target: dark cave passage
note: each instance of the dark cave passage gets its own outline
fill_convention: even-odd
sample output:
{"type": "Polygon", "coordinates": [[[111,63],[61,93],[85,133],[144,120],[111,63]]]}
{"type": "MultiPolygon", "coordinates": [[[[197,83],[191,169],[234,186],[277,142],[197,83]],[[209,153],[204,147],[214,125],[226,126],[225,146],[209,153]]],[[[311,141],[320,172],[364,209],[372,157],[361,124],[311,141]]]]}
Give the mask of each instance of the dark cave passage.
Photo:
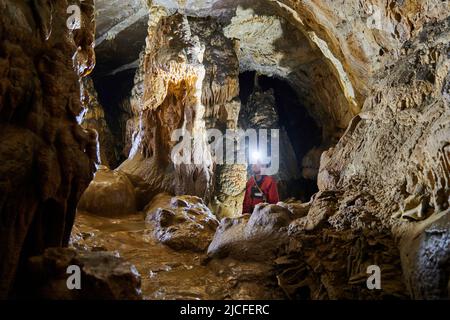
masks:
{"type": "Polygon", "coordinates": [[[115,161],[110,161],[110,168],[114,169],[120,165],[128,156],[125,144],[126,138],[126,129],[127,121],[132,115],[130,108],[129,98],[134,84],[134,80],[136,69],[129,69],[113,75],[106,75],[96,76],[95,70],[92,77],[98,96],[99,102],[103,108],[106,122],[112,134],[112,138],[114,150],[117,156],[115,161]]]}
{"type": "Polygon", "coordinates": [[[243,109],[249,102],[249,98],[255,91],[266,92],[273,92],[275,105],[274,106],[278,116],[278,124],[279,128],[287,133],[288,142],[293,148],[295,159],[284,159],[289,157],[281,151],[281,157],[280,162],[296,160],[292,165],[298,169],[298,174],[287,180],[283,180],[279,181],[280,196],[283,200],[294,198],[306,202],[318,191],[316,177],[309,176],[305,178],[302,173],[303,169],[303,165],[302,161],[312,149],[319,147],[322,143],[322,130],[315,121],[309,114],[295,90],[285,80],[261,75],[256,76],[256,72],[242,72],[239,77],[240,83],[240,97],[243,109]]]}

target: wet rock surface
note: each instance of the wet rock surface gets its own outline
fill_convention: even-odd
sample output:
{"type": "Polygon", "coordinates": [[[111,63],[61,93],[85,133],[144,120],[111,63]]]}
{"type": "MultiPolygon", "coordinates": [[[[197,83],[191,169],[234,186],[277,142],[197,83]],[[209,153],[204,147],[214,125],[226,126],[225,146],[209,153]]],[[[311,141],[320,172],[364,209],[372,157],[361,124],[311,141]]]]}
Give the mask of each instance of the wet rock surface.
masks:
{"type": "MultiPolygon", "coordinates": [[[[230,299],[280,299],[284,297],[283,293],[277,284],[272,263],[263,264],[250,261],[244,262],[230,258],[224,259],[214,259],[205,264],[205,253],[182,250],[174,250],[158,241],[155,237],[155,229],[152,224],[145,223],[144,214],[137,216],[136,215],[115,219],[78,213],[72,237],[72,245],[78,249],[89,250],[110,250],[119,252],[121,257],[136,266],[142,278],[142,291],[143,299],[160,299],[164,300],[183,299],[199,299],[203,300],[230,299]]],[[[159,199],[161,206],[168,199],[159,199]]]]}
{"type": "Polygon", "coordinates": [[[175,250],[188,250],[198,252],[205,252],[214,234],[219,223],[216,218],[200,198],[189,196],[172,197],[163,195],[158,195],[154,201],[147,206],[146,210],[147,214],[146,219],[146,223],[155,225],[155,236],[157,240],[175,250]],[[155,200],[159,208],[154,209],[155,200]],[[164,197],[166,197],[166,204],[162,203],[164,197]]]}
{"type": "Polygon", "coordinates": [[[141,299],[141,279],[139,274],[134,266],[120,258],[117,253],[102,251],[91,252],[66,248],[51,248],[46,250],[42,256],[33,257],[29,259],[27,276],[30,280],[29,285],[31,289],[30,298],[57,300],[137,300],[141,299]],[[70,275],[75,274],[73,270],[68,268],[72,266],[78,267],[80,271],[80,277],[79,288],[69,289],[67,284],[75,285],[75,280],[69,279],[70,275]]]}
{"type": "Polygon", "coordinates": [[[106,167],[101,166],[94,176],[94,179],[83,194],[78,205],[79,210],[98,215],[105,215],[111,217],[118,217],[135,213],[137,211],[135,191],[133,186],[126,174],[125,174],[119,170],[111,170],[106,167]]]}
{"type": "Polygon", "coordinates": [[[208,249],[208,256],[211,258],[216,257],[220,258],[230,256],[241,261],[252,260],[260,261],[269,260],[278,254],[278,250],[282,250],[283,244],[287,239],[287,228],[292,220],[293,216],[289,210],[281,206],[277,205],[259,204],[251,215],[245,215],[236,219],[228,218],[222,219],[219,227],[208,249]]]}

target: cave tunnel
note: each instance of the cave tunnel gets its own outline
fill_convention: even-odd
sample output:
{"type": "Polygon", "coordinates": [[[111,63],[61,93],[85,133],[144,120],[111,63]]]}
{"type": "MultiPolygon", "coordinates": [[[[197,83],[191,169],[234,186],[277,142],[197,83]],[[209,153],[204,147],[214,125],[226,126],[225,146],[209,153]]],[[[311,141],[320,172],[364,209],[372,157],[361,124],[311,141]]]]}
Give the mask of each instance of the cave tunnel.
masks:
{"type": "MultiPolygon", "coordinates": [[[[317,174],[313,175],[308,175],[306,178],[302,176],[303,166],[302,161],[309,151],[322,145],[322,130],[301,103],[301,99],[288,82],[281,79],[260,75],[255,72],[245,72],[240,74],[239,78],[240,82],[240,97],[243,107],[247,104],[250,96],[255,90],[255,84],[260,88],[257,89],[265,93],[272,89],[275,100],[275,109],[278,115],[280,128],[286,131],[289,142],[293,149],[294,153],[294,166],[298,168],[298,173],[286,181],[279,181],[279,188],[280,199],[285,200],[291,198],[300,200],[305,202],[309,201],[312,195],[318,191],[317,184],[317,174]]],[[[283,150],[281,150],[281,161],[283,161],[283,150]]],[[[314,163],[315,167],[318,168],[319,163],[314,163]]],[[[318,158],[313,160],[317,162],[318,158]]]]}
{"type": "Polygon", "coordinates": [[[450,127],[449,123],[450,83],[448,44],[450,22],[448,0],[372,1],[215,0],[199,1],[144,0],[48,1],[0,0],[0,261],[0,299],[37,300],[367,300],[449,299],[450,259],[450,127]],[[223,163],[210,143],[210,134],[236,133],[243,129],[275,129],[279,131],[280,169],[264,181],[252,185],[252,178],[261,176],[247,163],[223,163]],[[276,182],[280,198],[267,196],[276,182]],[[257,200],[247,212],[243,205],[249,199],[257,200]]]}
{"type": "Polygon", "coordinates": [[[126,159],[128,155],[124,145],[126,134],[126,122],[131,116],[131,111],[129,107],[128,99],[131,91],[134,85],[134,80],[136,69],[130,69],[111,75],[99,75],[94,71],[92,76],[94,87],[98,94],[98,102],[103,106],[106,124],[110,130],[113,138],[113,143],[114,155],[109,162],[111,169],[115,169],[126,159]]]}

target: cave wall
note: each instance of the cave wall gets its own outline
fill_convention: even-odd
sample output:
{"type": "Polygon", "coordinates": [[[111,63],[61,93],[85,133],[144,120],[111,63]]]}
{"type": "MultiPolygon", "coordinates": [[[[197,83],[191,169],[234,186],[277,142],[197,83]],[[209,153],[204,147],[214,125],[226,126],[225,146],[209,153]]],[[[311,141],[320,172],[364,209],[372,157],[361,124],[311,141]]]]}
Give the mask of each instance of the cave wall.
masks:
{"type": "Polygon", "coordinates": [[[94,39],[94,1],[74,2],[80,6],[82,29],[70,29],[65,25],[69,15],[65,12],[71,3],[67,1],[18,1],[1,0],[0,5],[2,16],[0,23],[0,135],[1,139],[0,154],[0,299],[12,295],[16,274],[20,274],[22,265],[29,256],[42,253],[46,247],[67,245],[74,219],[78,199],[91,180],[96,156],[96,140],[94,133],[84,131],[77,123],[77,116],[81,113],[79,77],[89,74],[95,64],[93,45],[94,39]]]}
{"type": "MultiPolygon", "coordinates": [[[[421,232],[427,233],[437,224],[445,245],[445,238],[450,231],[448,222],[449,194],[449,156],[448,143],[450,136],[448,86],[450,77],[449,17],[439,22],[427,26],[413,39],[405,43],[400,57],[395,66],[388,66],[378,75],[370,95],[367,99],[361,114],[355,118],[338,145],[324,154],[319,177],[319,187],[323,190],[338,190],[344,193],[343,197],[352,196],[375,199],[375,214],[382,224],[392,229],[393,234],[400,238],[404,269],[411,293],[416,298],[442,297],[443,292],[447,292],[447,283],[434,284],[441,287],[425,285],[427,281],[417,276],[418,270],[426,268],[436,276],[442,273],[448,275],[448,247],[440,245],[438,241],[426,252],[419,248],[431,241],[427,235],[420,245],[414,244],[421,232]],[[436,255],[438,263],[428,258],[431,254],[436,255]],[[412,234],[418,237],[412,239],[412,234]]],[[[348,217],[343,214],[337,220],[359,219],[360,215],[348,217]]]]}

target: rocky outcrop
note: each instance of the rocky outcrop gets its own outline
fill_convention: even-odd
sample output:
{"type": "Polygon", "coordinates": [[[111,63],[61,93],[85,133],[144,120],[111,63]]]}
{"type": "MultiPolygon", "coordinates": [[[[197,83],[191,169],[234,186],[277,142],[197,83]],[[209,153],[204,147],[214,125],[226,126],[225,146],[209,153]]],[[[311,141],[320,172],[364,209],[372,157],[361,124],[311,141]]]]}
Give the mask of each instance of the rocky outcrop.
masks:
{"type": "Polygon", "coordinates": [[[27,276],[29,288],[28,297],[46,300],[141,300],[141,280],[140,275],[134,266],[125,261],[114,252],[89,252],[77,251],[73,249],[52,248],[46,250],[43,255],[30,258],[28,265],[28,272],[27,276]],[[79,281],[71,278],[79,271],[79,281]],[[68,283],[75,288],[69,289],[68,283]],[[79,285],[78,289],[75,285],[79,285]]]}
{"type": "Polygon", "coordinates": [[[223,258],[229,256],[242,261],[266,261],[275,256],[282,247],[282,245],[287,239],[287,228],[294,217],[293,213],[285,207],[277,205],[259,204],[255,209],[252,215],[245,215],[238,218],[226,218],[222,220],[213,240],[209,246],[207,255],[211,258],[223,258]]]}
{"type": "Polygon", "coordinates": [[[117,74],[128,70],[138,68],[139,54],[145,44],[145,40],[147,33],[147,25],[149,17],[149,12],[147,6],[147,0],[132,0],[128,1],[116,0],[96,0],[96,10],[98,13],[96,17],[97,28],[96,37],[96,54],[98,57],[99,63],[95,71],[96,76],[103,80],[105,76],[117,74]]]}
{"type": "MultiPolygon", "coordinates": [[[[302,248],[299,261],[310,260],[303,249],[311,242],[310,232],[323,234],[330,231],[338,238],[346,239],[346,234],[375,237],[369,244],[385,243],[383,251],[373,247],[366,252],[371,255],[384,254],[382,261],[375,256],[359,261],[354,272],[363,271],[368,264],[379,265],[389,284],[390,296],[410,296],[414,298],[447,298],[448,276],[448,249],[446,245],[449,231],[448,224],[448,153],[446,148],[449,136],[447,87],[449,78],[448,43],[450,19],[446,19],[428,26],[412,40],[405,43],[399,60],[379,74],[371,96],[367,99],[361,114],[354,119],[338,144],[323,155],[319,176],[320,193],[315,197],[308,215],[292,224],[291,229],[302,248]],[[403,267],[403,273],[391,272],[390,266],[403,267]],[[433,274],[433,281],[429,280],[424,274],[433,274]]],[[[337,285],[331,285],[324,295],[341,297],[342,292],[336,292],[337,285]]],[[[299,287],[311,285],[310,276],[305,274],[305,282],[296,282],[299,287]]],[[[351,278],[351,273],[342,273],[344,281],[351,278]]],[[[311,260],[318,255],[315,245],[311,260]]],[[[308,268],[314,269],[313,265],[308,263],[308,268]]],[[[320,292],[316,290],[315,295],[320,296],[320,292]]]]}
{"type": "Polygon", "coordinates": [[[155,224],[155,236],[157,240],[175,250],[188,250],[198,252],[205,252],[215,232],[218,225],[218,221],[201,199],[193,196],[188,196],[172,197],[162,194],[154,199],[146,208],[147,215],[146,222],[150,224],[155,224]]]}
{"type": "Polygon", "coordinates": [[[96,143],[95,134],[85,131],[77,124],[76,117],[81,113],[79,77],[89,74],[96,62],[93,49],[94,35],[94,12],[93,1],[75,2],[81,9],[81,29],[73,29],[74,25],[66,26],[69,1],[15,1],[1,0],[0,5],[2,15],[0,22],[0,135],[1,142],[0,150],[0,300],[21,289],[13,290],[14,278],[23,275],[23,263],[32,255],[42,254],[45,248],[52,246],[63,246],[68,242],[78,200],[92,178],[96,156],[96,143]]]}
{"type": "Polygon", "coordinates": [[[402,274],[398,248],[389,230],[380,231],[366,230],[355,231],[351,229],[337,230],[327,225],[310,232],[303,231],[291,237],[285,255],[280,255],[275,261],[275,267],[279,285],[289,299],[338,300],[408,299],[408,296],[402,274]],[[368,290],[367,281],[370,275],[368,267],[374,265],[378,266],[381,270],[381,282],[382,290],[368,290]]]}

